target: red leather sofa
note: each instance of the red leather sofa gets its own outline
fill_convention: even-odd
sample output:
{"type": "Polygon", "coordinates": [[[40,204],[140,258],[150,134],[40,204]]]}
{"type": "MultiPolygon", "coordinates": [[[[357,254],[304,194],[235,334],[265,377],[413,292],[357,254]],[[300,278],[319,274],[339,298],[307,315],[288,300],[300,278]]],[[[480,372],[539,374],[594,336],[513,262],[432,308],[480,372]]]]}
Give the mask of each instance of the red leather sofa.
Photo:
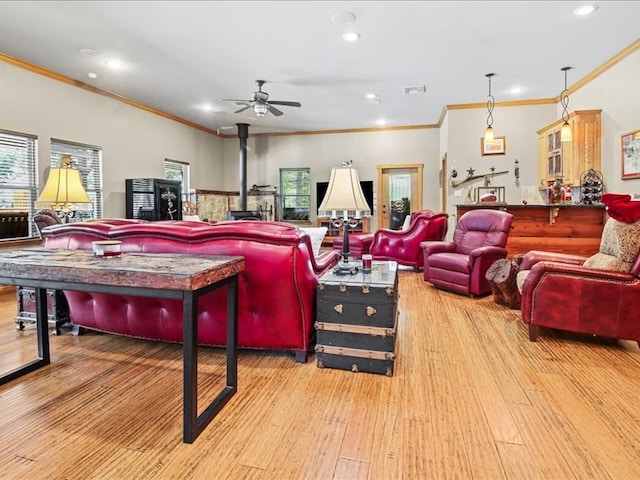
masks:
{"type": "MultiPolygon", "coordinates": [[[[239,278],[238,293],[238,346],[242,348],[293,351],[297,362],[304,362],[314,338],[315,304],[318,277],[337,263],[339,256],[335,251],[324,251],[316,258],[308,235],[292,224],[257,221],[232,221],[213,224],[194,221],[153,221],[121,220],[102,220],[49,226],[42,230],[45,248],[92,249],[92,240],[122,240],[122,252],[179,253],[215,255],[240,255],[245,257],[246,269],[239,278]]],[[[172,342],[182,342],[182,308],[180,300],[173,300],[65,291],[73,324],[96,330],[140,338],[172,342]]],[[[222,346],[226,344],[226,287],[200,298],[199,345],[222,346]]]]}

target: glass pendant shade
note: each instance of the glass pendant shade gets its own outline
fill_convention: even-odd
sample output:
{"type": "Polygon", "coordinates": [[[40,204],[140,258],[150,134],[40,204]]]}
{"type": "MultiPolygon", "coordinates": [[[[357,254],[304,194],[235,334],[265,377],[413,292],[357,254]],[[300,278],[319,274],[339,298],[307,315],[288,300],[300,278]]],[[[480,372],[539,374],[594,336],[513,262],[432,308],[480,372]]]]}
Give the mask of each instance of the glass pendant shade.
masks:
{"type": "Polygon", "coordinates": [[[485,133],[484,140],[485,144],[493,143],[494,141],[494,135],[492,127],[488,126],[485,133]]]}
{"type": "Polygon", "coordinates": [[[567,142],[572,141],[572,132],[571,127],[569,123],[565,121],[561,129],[561,142],[567,142]]]}

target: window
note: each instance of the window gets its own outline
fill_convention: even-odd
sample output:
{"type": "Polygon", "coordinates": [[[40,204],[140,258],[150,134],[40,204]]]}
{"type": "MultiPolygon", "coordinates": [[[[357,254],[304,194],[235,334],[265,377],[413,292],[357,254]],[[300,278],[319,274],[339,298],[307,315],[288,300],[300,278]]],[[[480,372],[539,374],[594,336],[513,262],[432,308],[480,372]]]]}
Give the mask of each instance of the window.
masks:
{"type": "Polygon", "coordinates": [[[282,219],[285,221],[303,221],[308,222],[310,218],[310,168],[286,168],[280,170],[280,187],[282,207],[282,219]]]}
{"type": "Polygon", "coordinates": [[[37,137],[25,134],[0,130],[0,241],[31,237],[37,235],[31,221],[34,213],[34,203],[37,196],[36,173],[36,163],[37,137]]]}
{"type": "Polygon", "coordinates": [[[51,156],[50,161],[52,167],[59,167],[60,154],[67,154],[71,155],[73,168],[79,170],[82,183],[93,204],[80,206],[81,210],[76,213],[75,221],[79,221],[103,217],[102,190],[102,150],[98,147],[79,144],[56,139],[51,139],[51,156]]]}
{"type": "Polygon", "coordinates": [[[165,159],[164,163],[165,165],[165,178],[169,180],[180,181],[181,183],[182,200],[187,202],[189,191],[189,164],[187,163],[169,159],[165,159]]]}

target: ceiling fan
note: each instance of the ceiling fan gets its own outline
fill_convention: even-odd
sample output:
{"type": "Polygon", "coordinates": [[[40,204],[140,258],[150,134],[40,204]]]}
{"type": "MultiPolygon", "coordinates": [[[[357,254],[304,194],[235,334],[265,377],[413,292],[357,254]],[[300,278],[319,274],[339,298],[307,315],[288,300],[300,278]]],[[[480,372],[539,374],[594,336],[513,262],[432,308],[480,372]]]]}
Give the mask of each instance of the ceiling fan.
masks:
{"type": "Polygon", "coordinates": [[[269,97],[268,93],[263,91],[262,87],[266,82],[263,80],[256,80],[256,84],[258,85],[258,90],[252,93],[252,100],[226,99],[222,99],[222,101],[228,101],[236,103],[236,105],[242,105],[243,107],[233,113],[239,113],[251,108],[258,117],[263,117],[268,112],[272,113],[275,116],[280,116],[284,113],[272,105],[297,107],[301,107],[300,102],[284,101],[268,101],[269,97]]]}

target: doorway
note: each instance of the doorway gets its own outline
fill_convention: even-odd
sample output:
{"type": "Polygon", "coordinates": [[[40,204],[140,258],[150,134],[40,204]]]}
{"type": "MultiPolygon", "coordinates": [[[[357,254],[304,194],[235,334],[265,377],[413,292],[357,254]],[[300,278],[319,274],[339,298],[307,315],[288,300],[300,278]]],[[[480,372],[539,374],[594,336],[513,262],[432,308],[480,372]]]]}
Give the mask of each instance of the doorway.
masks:
{"type": "Polygon", "coordinates": [[[401,229],[405,218],[410,212],[422,209],[423,164],[393,164],[391,165],[378,165],[378,196],[377,207],[378,215],[377,219],[378,227],[396,230],[401,229]]]}
{"type": "Polygon", "coordinates": [[[441,211],[446,213],[447,209],[447,197],[448,193],[447,188],[447,153],[445,152],[441,160],[440,175],[441,200],[441,211]]]}

